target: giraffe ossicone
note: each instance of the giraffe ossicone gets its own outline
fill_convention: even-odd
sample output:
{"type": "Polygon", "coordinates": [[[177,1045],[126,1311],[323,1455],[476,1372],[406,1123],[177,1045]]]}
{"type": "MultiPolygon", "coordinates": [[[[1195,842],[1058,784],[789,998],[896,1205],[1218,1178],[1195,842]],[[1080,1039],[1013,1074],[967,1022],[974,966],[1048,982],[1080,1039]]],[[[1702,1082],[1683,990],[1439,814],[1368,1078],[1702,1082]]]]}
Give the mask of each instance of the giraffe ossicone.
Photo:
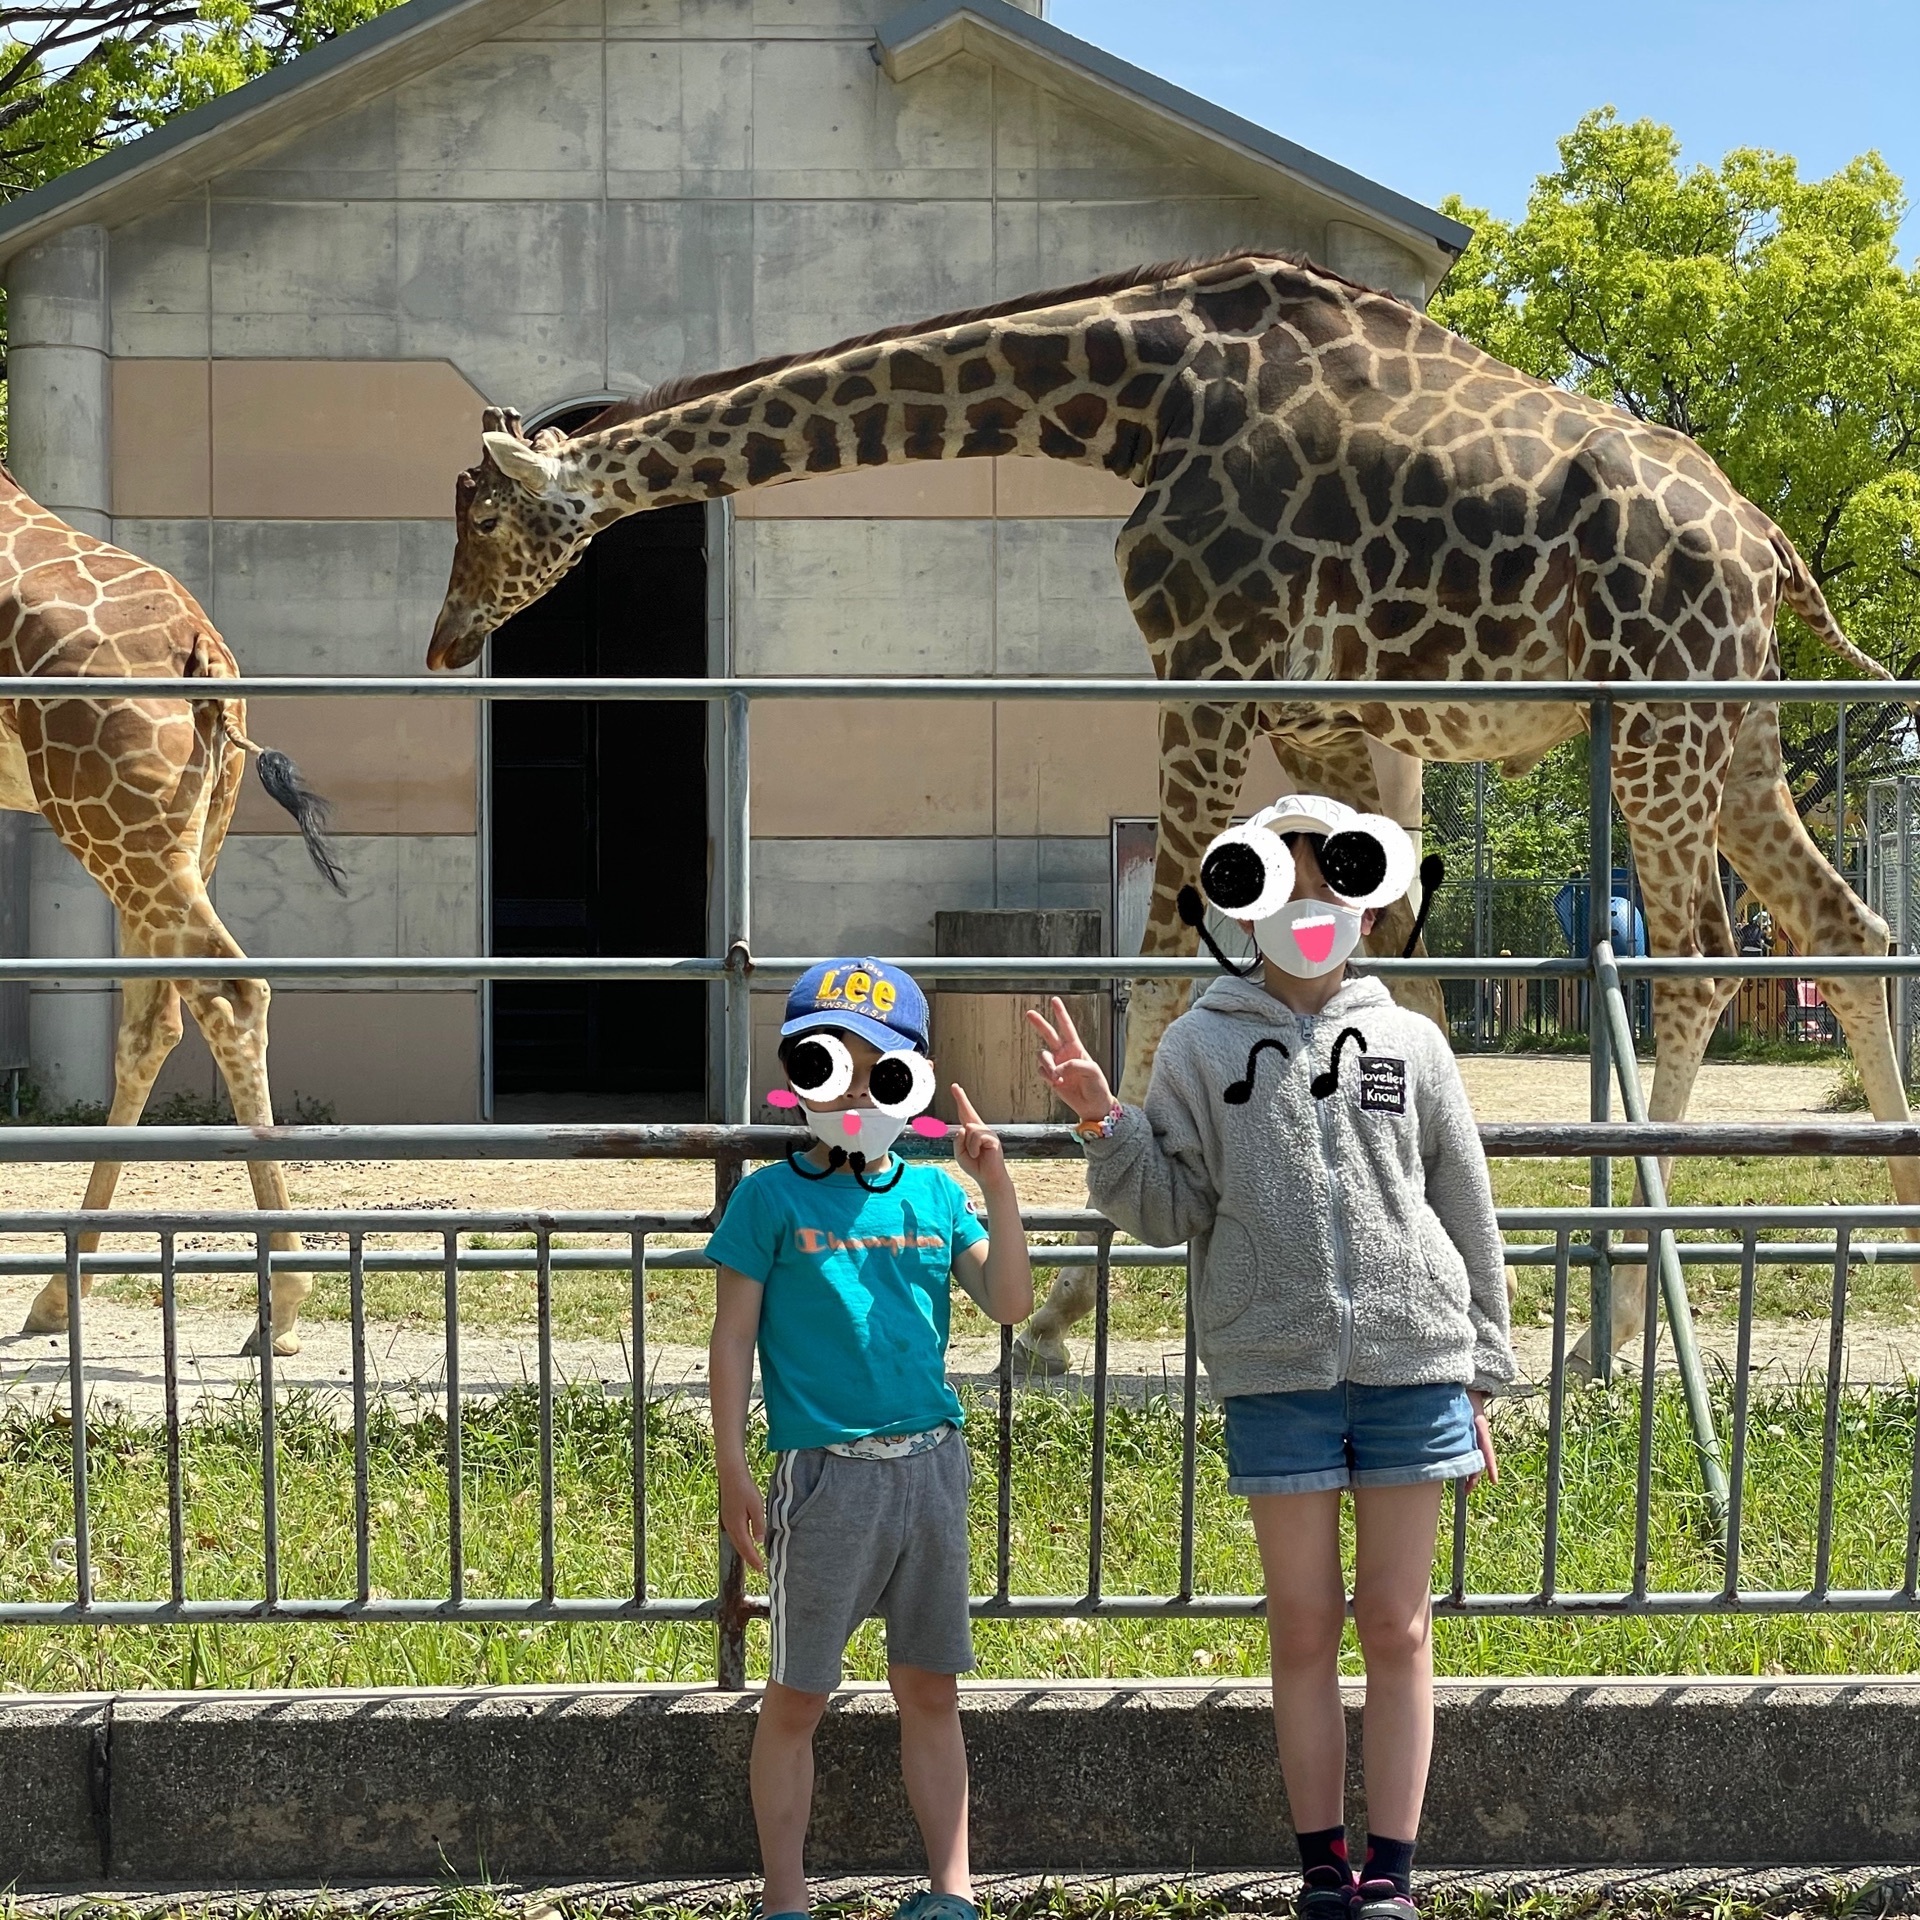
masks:
{"type": "MultiPolygon", "coordinates": [[[[219,695],[218,683],[239,673],[235,658],[188,590],[157,566],[67,525],[0,470],[0,675],[46,677],[58,693],[0,703],[0,808],[40,813],[113,903],[123,955],[235,962],[232,978],[190,981],[137,979],[124,982],[108,1125],[137,1124],[162,1065],[183,1034],[182,999],[205,1036],[240,1125],[273,1124],[267,1065],[269,987],[243,975],[244,954],[214,910],[208,886],[235,808],[246,759],[257,755],[262,786],[293,816],[319,872],[339,892],[345,887],[326,835],[326,804],[305,787],[290,759],[248,737],[244,701],[219,695]],[[86,679],[103,675],[152,678],[152,697],[87,697],[86,679]]],[[[305,1273],[275,1270],[270,1291],[273,1350],[298,1352],[297,1316],[312,1283],[305,1273]]],[[[65,1277],[50,1280],[31,1305],[24,1332],[59,1333],[68,1325],[65,1277]]],[[[290,1202],[280,1163],[254,1160],[247,1167],[257,1205],[282,1212],[290,1202]]],[[[103,1161],[92,1168],[81,1205],[91,1212],[109,1207],[122,1167],[103,1161]]],[[[276,1250],[300,1252],[298,1235],[274,1234],[276,1250]]],[[[96,1232],[79,1236],[82,1254],[98,1249],[96,1232]]]]}
{"type": "MultiPolygon", "coordinates": [[[[836,472],[927,459],[1035,455],[1104,468],[1141,490],[1116,545],[1123,588],[1159,678],[1221,681],[1219,704],[1161,710],[1159,840],[1143,955],[1191,954],[1196,936],[1179,911],[1207,848],[1232,820],[1254,742],[1264,734],[1296,786],[1380,813],[1370,740],[1434,761],[1491,760],[1516,773],[1589,725],[1582,705],[1394,702],[1370,694],[1374,682],[1588,680],[1672,684],[1673,701],[1614,706],[1613,788],[1634,848],[1652,950],[1665,955],[1732,956],[1733,942],[1716,863],[1723,853],[1803,954],[1884,955],[1888,932],[1807,836],[1786,786],[1772,703],[1688,703],[1688,681],[1778,679],[1775,615],[1783,603],[1858,674],[1889,677],[1845,637],[1793,542],[1689,438],[1508,368],[1401,300],[1279,253],[1245,252],[1214,260],[1151,266],[728,371],[678,379],[610,409],[569,439],[540,437],[529,460],[516,416],[488,410],[488,458],[458,481],[456,558],[427,656],[435,668],[471,660],[490,629],[551,587],[599,530],[628,514],[836,472]],[[1291,706],[1262,698],[1262,680],[1327,681],[1326,702],[1291,706]]],[[[1731,980],[1659,981],[1653,1120],[1680,1119],[1731,980]]],[[[1909,1115],[1879,982],[1825,980],[1878,1119],[1909,1115]]],[[[1142,1098],[1155,1045],[1187,997],[1184,983],[1155,979],[1132,984],[1122,1098],[1142,1098]]],[[[1065,1366],[1064,1328],[1091,1304],[1091,1280],[1069,1269],[1021,1338],[1040,1365],[1065,1366]]],[[[1407,898],[1383,910],[1368,950],[1397,954],[1415,923],[1407,898]]],[[[1644,1291],[1626,1278],[1616,1294],[1616,1339],[1637,1337],[1644,1291]]],[[[1920,1205],[1920,1161],[1892,1162],[1897,1197],[1920,1205]]],[[[1397,982],[1399,997],[1443,1019],[1437,986],[1397,982]]]]}

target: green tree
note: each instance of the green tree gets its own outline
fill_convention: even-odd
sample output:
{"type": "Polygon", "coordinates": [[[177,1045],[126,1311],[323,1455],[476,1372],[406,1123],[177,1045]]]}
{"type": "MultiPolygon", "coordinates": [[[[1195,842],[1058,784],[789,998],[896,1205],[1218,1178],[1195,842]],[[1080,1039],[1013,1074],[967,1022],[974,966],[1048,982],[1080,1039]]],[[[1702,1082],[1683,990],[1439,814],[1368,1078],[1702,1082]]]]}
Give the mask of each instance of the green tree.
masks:
{"type": "MultiPolygon", "coordinates": [[[[1560,169],[1537,180],[1523,218],[1510,225],[1451,198],[1445,210],[1475,227],[1474,239],[1430,304],[1433,316],[1510,364],[1696,438],[1741,490],[1788,531],[1854,642],[1899,673],[1920,661],[1920,271],[1902,268],[1895,237],[1907,207],[1901,182],[1875,153],[1863,155],[1824,180],[1803,181],[1792,158],[1749,149],[1730,152],[1718,167],[1683,168],[1674,132],[1649,120],[1623,124],[1610,108],[1587,116],[1559,143],[1560,169]]],[[[1830,710],[1783,708],[1791,773],[1803,803],[1831,794],[1830,710]]],[[[1799,676],[1831,674],[1834,662],[1788,614],[1780,631],[1786,671],[1799,676]]],[[[1864,749],[1870,716],[1855,714],[1864,749]]]]}

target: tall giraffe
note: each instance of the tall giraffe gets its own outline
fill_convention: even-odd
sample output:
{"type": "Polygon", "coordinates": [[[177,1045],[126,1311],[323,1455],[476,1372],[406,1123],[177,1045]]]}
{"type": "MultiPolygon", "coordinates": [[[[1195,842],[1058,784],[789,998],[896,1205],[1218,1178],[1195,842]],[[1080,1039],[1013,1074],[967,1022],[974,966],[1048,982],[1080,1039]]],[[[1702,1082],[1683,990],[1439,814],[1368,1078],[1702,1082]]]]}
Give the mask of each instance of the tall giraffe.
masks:
{"type": "MultiPolygon", "coordinates": [[[[1368,737],[1429,760],[1494,760],[1513,776],[1589,724],[1581,705],[1386,704],[1357,690],[1328,707],[1261,702],[1259,680],[1670,681],[1778,678],[1774,615],[1782,600],[1860,674],[1889,677],[1843,636],[1791,541],[1688,438],[1511,370],[1400,300],[1280,254],[1244,253],[1208,262],[1155,266],[736,370],[674,381],[602,415],[571,439],[546,431],[527,443],[510,415],[488,415],[484,463],[458,480],[456,553],[428,664],[464,665],[500,621],[550,588],[598,531],[626,514],[821,474],[920,459],[1035,454],[1107,468],[1143,490],[1116,546],[1125,591],[1159,677],[1239,683],[1217,706],[1162,709],[1158,850],[1144,954],[1192,953],[1177,898],[1234,809],[1255,737],[1264,733],[1299,784],[1377,811],[1368,737]]],[[[1772,704],[1675,702],[1618,707],[1612,720],[1613,784],[1638,863],[1651,950],[1671,956],[1734,953],[1715,857],[1722,851],[1804,953],[1884,954],[1888,932],[1824,859],[1798,819],[1784,777],[1772,704]]],[[[1681,1119],[1730,980],[1660,980],[1652,1119],[1681,1119]]],[[[1875,1116],[1908,1117],[1880,982],[1849,977],[1821,983],[1845,1026],[1875,1116]]],[[[1185,986],[1155,979],[1134,983],[1122,1096],[1136,1101],[1185,986]]],[[[1088,1292],[1061,1282],[1025,1335],[1044,1359],[1088,1292]]],[[[1613,1331],[1621,1344],[1638,1335],[1643,1289],[1622,1284],[1613,1331]]],[[[1891,1165],[1900,1201],[1920,1204],[1920,1160],[1891,1165]]]]}
{"type": "MultiPolygon", "coordinates": [[[[247,754],[258,754],[261,783],[295,818],[316,864],[336,889],[342,882],[323,835],[325,805],[305,789],[287,758],[248,739],[244,701],[171,691],[182,680],[215,682],[238,673],[234,657],[194,598],[165,571],[65,524],[0,470],[0,673],[82,684],[89,676],[148,676],[157,682],[154,698],[39,698],[0,702],[0,808],[40,813],[114,903],[123,955],[243,961],[243,952],[214,911],[207,887],[234,810],[247,754]]],[[[182,1036],[182,996],[208,1043],[241,1125],[273,1124],[266,1062],[269,986],[237,976],[224,980],[124,982],[109,1125],[137,1124],[162,1064],[182,1036]]],[[[313,1282],[307,1274],[276,1271],[272,1284],[273,1349],[281,1355],[299,1351],[296,1315],[313,1282]]],[[[56,1277],[33,1300],[24,1331],[61,1332],[69,1320],[66,1281],[56,1277]]],[[[248,1163],[256,1204],[284,1211],[290,1202],[278,1162],[248,1163]]],[[[81,1206],[90,1211],[110,1206],[121,1164],[101,1161],[92,1168],[81,1206]]],[[[274,1247],[299,1251],[299,1237],[279,1234],[274,1247]]],[[[100,1234],[81,1236],[82,1252],[96,1250],[100,1234]]]]}

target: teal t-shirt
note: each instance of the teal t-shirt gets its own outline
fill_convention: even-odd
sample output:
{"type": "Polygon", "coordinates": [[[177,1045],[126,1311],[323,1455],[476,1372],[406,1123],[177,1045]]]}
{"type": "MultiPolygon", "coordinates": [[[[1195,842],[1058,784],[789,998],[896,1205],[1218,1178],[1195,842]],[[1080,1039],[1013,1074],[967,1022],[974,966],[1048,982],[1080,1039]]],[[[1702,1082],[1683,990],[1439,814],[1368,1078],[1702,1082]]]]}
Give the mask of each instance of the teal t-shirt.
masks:
{"type": "Polygon", "coordinates": [[[939,1167],[906,1163],[899,1183],[883,1194],[868,1192],[846,1171],[811,1181],[781,1162],[753,1172],[735,1192],[706,1250],[710,1258],[764,1287],[757,1343],[771,1450],[785,1451],[963,1423],[961,1406],[946,1377],[952,1270],[959,1253],[987,1237],[956,1180],[939,1167]]]}

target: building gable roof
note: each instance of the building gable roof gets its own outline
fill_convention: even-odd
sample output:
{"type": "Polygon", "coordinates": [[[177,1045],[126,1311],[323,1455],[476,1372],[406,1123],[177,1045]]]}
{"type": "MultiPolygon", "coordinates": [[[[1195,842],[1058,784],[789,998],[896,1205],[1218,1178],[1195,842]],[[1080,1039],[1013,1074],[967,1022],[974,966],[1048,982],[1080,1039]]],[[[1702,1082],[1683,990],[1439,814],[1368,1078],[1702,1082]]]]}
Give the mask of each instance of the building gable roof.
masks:
{"type": "MultiPolygon", "coordinates": [[[[81,223],[118,224],[187,191],[550,8],[555,0],[405,0],[404,4],[0,208],[0,262],[62,229],[81,223]]],[[[1470,229],[1027,14],[1006,0],[924,0],[882,23],[873,53],[891,79],[899,82],[964,51],[1119,117],[1145,115],[1158,137],[1212,168],[1270,192],[1279,176],[1309,187],[1412,246],[1434,279],[1468,242],[1470,229]]]]}

